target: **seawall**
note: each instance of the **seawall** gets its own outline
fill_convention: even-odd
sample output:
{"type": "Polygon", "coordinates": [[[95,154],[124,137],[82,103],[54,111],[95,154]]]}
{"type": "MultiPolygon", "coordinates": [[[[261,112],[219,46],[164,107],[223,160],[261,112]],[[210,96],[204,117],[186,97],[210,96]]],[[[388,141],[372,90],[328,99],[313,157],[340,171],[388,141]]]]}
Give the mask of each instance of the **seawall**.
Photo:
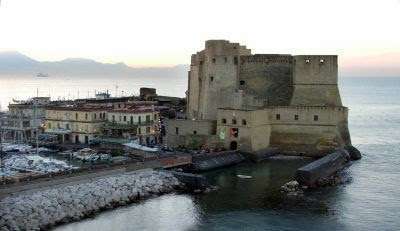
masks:
{"type": "Polygon", "coordinates": [[[193,156],[192,161],[192,165],[190,170],[196,172],[206,171],[214,169],[228,166],[237,164],[245,160],[245,157],[244,157],[239,153],[235,151],[228,151],[224,152],[218,153],[213,153],[206,155],[193,156]]]}
{"type": "Polygon", "coordinates": [[[0,201],[0,224],[1,230],[32,230],[47,229],[58,224],[82,219],[102,210],[108,209],[134,202],[148,197],[172,192],[184,188],[184,185],[171,173],[164,171],[145,170],[139,172],[129,173],[101,178],[90,182],[44,190],[27,195],[21,195],[6,197],[0,201]]]}

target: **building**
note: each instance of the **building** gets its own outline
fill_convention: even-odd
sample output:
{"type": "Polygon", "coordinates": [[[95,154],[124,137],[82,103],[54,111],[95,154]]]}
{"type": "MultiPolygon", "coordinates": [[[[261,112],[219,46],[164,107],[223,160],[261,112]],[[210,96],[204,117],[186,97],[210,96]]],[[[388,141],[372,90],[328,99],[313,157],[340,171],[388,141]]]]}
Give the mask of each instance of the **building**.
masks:
{"type": "Polygon", "coordinates": [[[184,146],[197,140],[198,147],[221,145],[228,149],[237,149],[243,152],[262,154],[272,151],[292,155],[320,156],[335,148],[351,145],[350,137],[347,125],[348,109],[342,105],[338,85],[338,72],[337,55],[303,55],[295,56],[284,54],[258,54],[252,55],[250,50],[240,44],[222,40],[210,40],[205,43],[205,50],[192,55],[190,70],[188,76],[187,107],[187,120],[171,120],[167,122],[167,129],[166,145],[173,147],[184,146]],[[200,136],[210,137],[207,139],[199,139],[200,136]]]}
{"type": "Polygon", "coordinates": [[[135,139],[139,139],[139,143],[148,145],[158,143],[159,139],[160,132],[159,119],[160,119],[159,112],[155,110],[154,104],[150,106],[131,106],[121,109],[112,109],[108,111],[107,116],[107,121],[104,127],[104,135],[108,137],[116,138],[135,139]]]}
{"type": "Polygon", "coordinates": [[[74,106],[68,106],[50,106],[46,108],[46,113],[45,132],[51,134],[55,134],[59,136],[59,141],[62,143],[89,144],[94,139],[101,135],[102,135],[103,126],[107,119],[107,107],[74,106]]]}
{"type": "Polygon", "coordinates": [[[1,127],[2,133],[4,138],[11,141],[16,142],[28,142],[35,138],[37,133],[41,133],[43,129],[43,125],[45,117],[45,107],[50,104],[50,97],[35,97],[25,101],[16,101],[8,106],[9,112],[2,118],[1,127]]]}

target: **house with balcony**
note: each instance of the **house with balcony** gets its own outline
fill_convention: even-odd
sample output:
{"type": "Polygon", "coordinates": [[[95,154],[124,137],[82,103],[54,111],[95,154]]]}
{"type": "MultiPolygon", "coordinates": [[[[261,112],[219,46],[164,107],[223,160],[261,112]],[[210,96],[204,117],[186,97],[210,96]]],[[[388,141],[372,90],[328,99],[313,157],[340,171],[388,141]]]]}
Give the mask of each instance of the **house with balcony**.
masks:
{"type": "Polygon", "coordinates": [[[104,126],[104,135],[111,138],[138,139],[140,144],[150,145],[151,144],[155,144],[159,142],[160,131],[159,118],[160,120],[159,113],[154,106],[131,106],[131,107],[111,109],[107,111],[107,121],[104,126]]]}
{"type": "Polygon", "coordinates": [[[93,140],[102,135],[104,125],[107,119],[107,108],[99,106],[94,107],[94,106],[65,105],[63,106],[51,106],[46,108],[45,133],[58,135],[60,143],[89,144],[93,140]]]}
{"type": "Polygon", "coordinates": [[[50,97],[36,97],[23,101],[15,101],[8,106],[9,111],[3,116],[1,123],[1,132],[4,138],[10,141],[15,142],[28,142],[35,138],[37,133],[40,134],[43,130],[43,125],[45,117],[45,107],[51,103],[50,97]]]}

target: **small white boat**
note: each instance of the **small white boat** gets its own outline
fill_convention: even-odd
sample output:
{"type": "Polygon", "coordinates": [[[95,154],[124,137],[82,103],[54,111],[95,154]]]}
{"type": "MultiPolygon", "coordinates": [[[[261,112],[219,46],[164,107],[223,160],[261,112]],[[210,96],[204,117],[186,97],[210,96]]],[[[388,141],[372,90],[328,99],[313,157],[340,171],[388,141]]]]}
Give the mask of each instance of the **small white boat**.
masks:
{"type": "Polygon", "coordinates": [[[250,179],[254,177],[247,175],[242,175],[238,174],[237,177],[244,179],[250,179]]]}
{"type": "Polygon", "coordinates": [[[37,73],[36,77],[49,77],[49,75],[45,73],[37,73]]]}

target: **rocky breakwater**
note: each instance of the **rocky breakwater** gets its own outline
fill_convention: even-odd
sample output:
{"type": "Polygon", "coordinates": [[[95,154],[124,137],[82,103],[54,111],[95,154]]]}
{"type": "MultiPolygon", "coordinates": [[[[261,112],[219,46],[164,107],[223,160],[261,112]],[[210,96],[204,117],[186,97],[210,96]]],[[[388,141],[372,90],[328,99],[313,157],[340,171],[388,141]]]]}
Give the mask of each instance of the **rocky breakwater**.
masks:
{"type": "Polygon", "coordinates": [[[131,173],[97,179],[90,182],[50,189],[38,192],[28,195],[21,195],[6,197],[0,201],[0,230],[39,230],[48,229],[53,226],[62,223],[79,220],[92,215],[99,211],[112,208],[134,202],[148,197],[172,192],[183,189],[185,187],[172,173],[161,171],[146,170],[141,172],[131,173]]]}
{"type": "Polygon", "coordinates": [[[357,160],[361,158],[361,153],[353,147],[351,155],[347,149],[338,149],[331,153],[323,157],[297,169],[295,176],[294,175],[295,180],[288,182],[282,186],[279,191],[272,195],[269,199],[270,204],[275,208],[294,209],[305,209],[320,212],[328,212],[329,209],[326,203],[315,198],[314,192],[318,191],[318,188],[328,186],[334,186],[349,182],[350,179],[347,175],[344,169],[351,164],[351,160],[357,160]]]}

